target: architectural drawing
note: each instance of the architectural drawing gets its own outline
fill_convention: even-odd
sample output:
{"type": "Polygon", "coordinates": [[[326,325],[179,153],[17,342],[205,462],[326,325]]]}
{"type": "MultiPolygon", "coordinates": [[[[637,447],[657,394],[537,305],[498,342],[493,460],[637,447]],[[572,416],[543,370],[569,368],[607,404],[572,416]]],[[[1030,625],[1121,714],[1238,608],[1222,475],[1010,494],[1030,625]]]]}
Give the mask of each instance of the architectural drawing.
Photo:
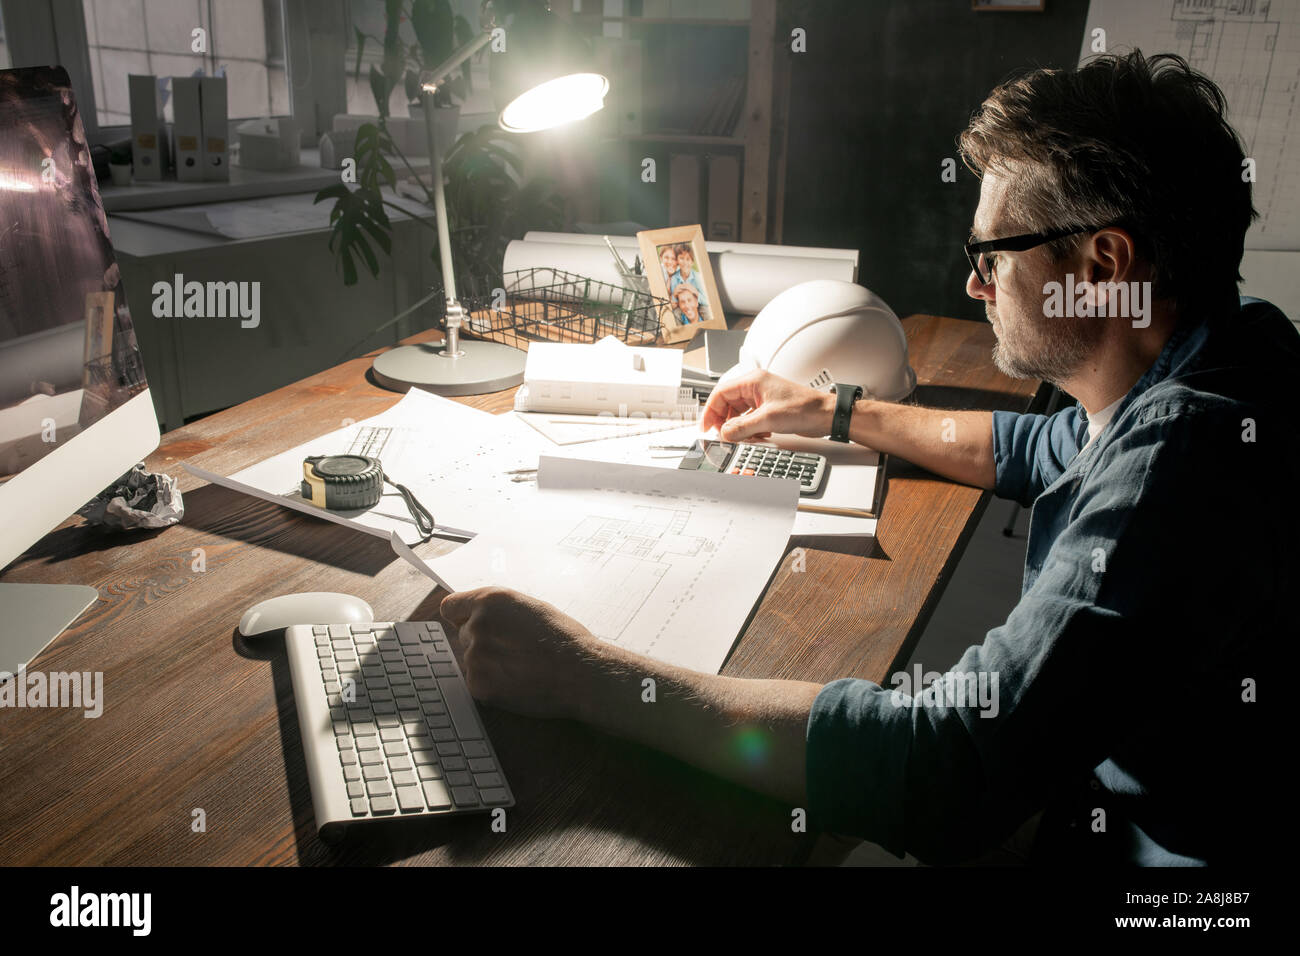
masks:
{"type": "Polygon", "coordinates": [[[1096,29],[1105,30],[1106,50],[1120,54],[1136,47],[1148,55],[1165,52],[1178,54],[1221,86],[1228,103],[1228,119],[1242,137],[1247,157],[1254,161],[1253,203],[1261,215],[1247,234],[1246,249],[1300,250],[1300,0],[1166,0],[1138,4],[1125,0],[1092,0],[1081,53],[1081,62],[1092,56],[1096,29]]]}
{"type": "MultiPolygon", "coordinates": [[[[688,510],[636,505],[628,519],[589,515],[560,540],[559,549],[578,562],[591,585],[582,594],[572,598],[562,610],[585,623],[594,633],[617,644],[626,629],[670,570],[673,555],[704,556],[705,565],[717,549],[717,542],[710,538],[684,533],[692,515],[688,510]]],[[[671,605],[673,595],[661,595],[659,599],[671,605]]]]}

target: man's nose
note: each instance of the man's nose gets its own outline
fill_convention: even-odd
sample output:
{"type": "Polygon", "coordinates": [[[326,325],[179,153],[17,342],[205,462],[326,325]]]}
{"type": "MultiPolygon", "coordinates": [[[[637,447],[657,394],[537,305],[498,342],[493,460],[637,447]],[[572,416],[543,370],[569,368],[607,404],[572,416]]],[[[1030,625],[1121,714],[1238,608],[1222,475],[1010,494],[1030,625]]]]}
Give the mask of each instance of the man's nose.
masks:
{"type": "Polygon", "coordinates": [[[991,302],[995,301],[995,286],[994,282],[982,283],[975,270],[970,271],[965,289],[970,298],[987,300],[991,302]]]}

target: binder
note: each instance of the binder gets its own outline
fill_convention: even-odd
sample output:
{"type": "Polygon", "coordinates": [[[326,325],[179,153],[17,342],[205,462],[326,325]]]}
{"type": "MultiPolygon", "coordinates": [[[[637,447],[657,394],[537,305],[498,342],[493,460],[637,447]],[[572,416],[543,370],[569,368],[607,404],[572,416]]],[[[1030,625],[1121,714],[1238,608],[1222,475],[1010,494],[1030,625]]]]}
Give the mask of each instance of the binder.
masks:
{"type": "Polygon", "coordinates": [[[620,135],[640,135],[643,131],[642,108],[642,43],[638,40],[624,40],[621,49],[621,63],[619,67],[620,86],[618,97],[618,131],[620,135]]]}
{"type": "Polygon", "coordinates": [[[708,197],[707,202],[706,239],[719,240],[734,240],[739,238],[740,182],[740,162],[737,155],[712,155],[709,164],[708,197]]]}
{"type": "Polygon", "coordinates": [[[606,35],[592,38],[593,64],[597,71],[609,78],[610,88],[605,101],[605,108],[589,119],[601,136],[609,137],[638,135],[642,133],[641,41],[626,39],[620,36],[606,35]]]}
{"type": "Polygon", "coordinates": [[[162,101],[156,76],[131,74],[127,76],[131,126],[133,169],[133,178],[138,181],[160,181],[168,165],[168,154],[166,130],[162,101]]]}
{"type": "Polygon", "coordinates": [[[203,179],[218,181],[229,180],[229,168],[227,90],[227,80],[224,76],[202,77],[200,81],[200,106],[201,110],[203,179]]]}
{"type": "Polygon", "coordinates": [[[701,222],[700,195],[700,168],[699,157],[694,154],[675,154],[670,157],[669,180],[669,226],[692,225],[701,222]]]}
{"type": "Polygon", "coordinates": [[[201,105],[201,85],[199,77],[172,77],[174,121],[173,126],[173,137],[175,145],[177,180],[182,181],[201,181],[204,177],[203,154],[202,144],[203,132],[201,105]]]}

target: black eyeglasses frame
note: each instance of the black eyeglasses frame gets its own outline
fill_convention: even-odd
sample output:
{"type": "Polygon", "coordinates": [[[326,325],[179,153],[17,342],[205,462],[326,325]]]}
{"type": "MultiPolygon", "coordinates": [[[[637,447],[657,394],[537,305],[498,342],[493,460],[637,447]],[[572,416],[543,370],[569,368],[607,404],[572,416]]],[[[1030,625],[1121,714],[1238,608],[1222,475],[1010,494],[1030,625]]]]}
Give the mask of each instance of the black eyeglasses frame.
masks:
{"type": "Polygon", "coordinates": [[[1032,233],[977,242],[968,242],[963,246],[972,270],[983,286],[993,282],[994,270],[990,264],[987,277],[980,267],[980,261],[987,253],[1002,251],[1024,251],[1064,237],[1086,232],[1097,232],[1107,226],[1085,226],[1081,227],[1068,227],[1037,233],[1032,233]]]}

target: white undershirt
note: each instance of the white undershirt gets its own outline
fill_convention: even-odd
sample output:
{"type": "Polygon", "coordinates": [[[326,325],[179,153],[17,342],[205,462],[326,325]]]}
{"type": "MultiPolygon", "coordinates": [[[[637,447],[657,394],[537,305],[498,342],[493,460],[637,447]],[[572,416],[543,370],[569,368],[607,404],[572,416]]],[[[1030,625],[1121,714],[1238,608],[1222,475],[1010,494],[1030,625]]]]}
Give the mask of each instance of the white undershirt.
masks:
{"type": "Polygon", "coordinates": [[[1095,413],[1088,415],[1088,438],[1083,447],[1088,447],[1108,425],[1123,397],[1095,413]]]}

